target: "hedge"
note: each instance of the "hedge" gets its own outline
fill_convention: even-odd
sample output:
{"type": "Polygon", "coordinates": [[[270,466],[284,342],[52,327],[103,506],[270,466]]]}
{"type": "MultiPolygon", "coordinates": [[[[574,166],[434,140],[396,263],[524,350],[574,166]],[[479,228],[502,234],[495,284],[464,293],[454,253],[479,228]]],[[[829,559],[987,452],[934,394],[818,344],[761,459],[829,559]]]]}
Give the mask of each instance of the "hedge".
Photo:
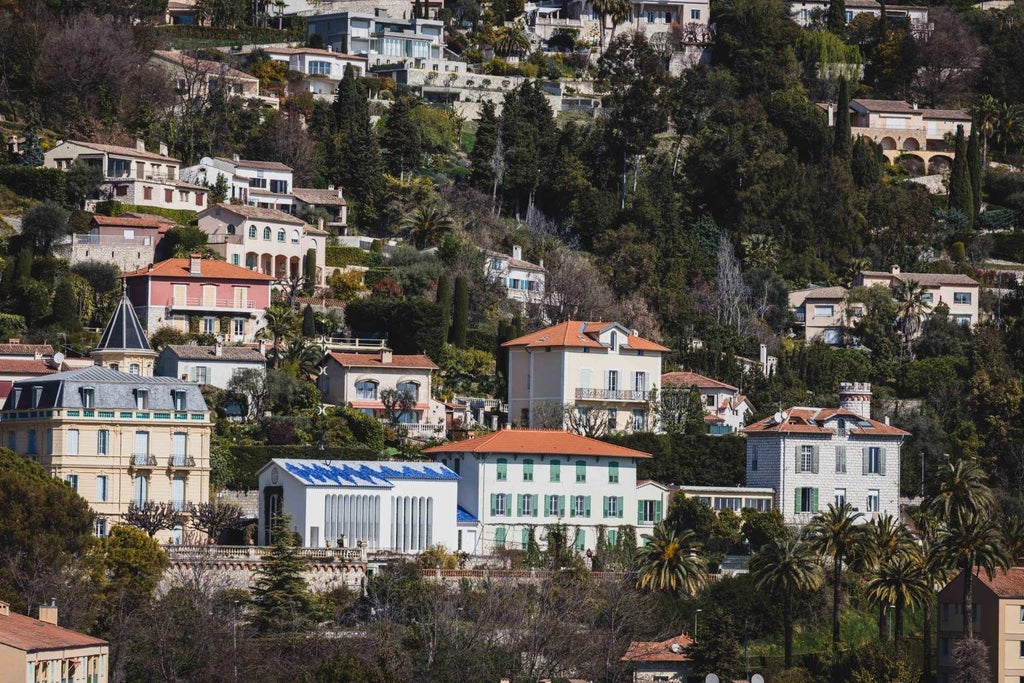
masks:
{"type": "Polygon", "coordinates": [[[250,43],[254,44],[305,41],[305,20],[294,21],[291,29],[282,30],[267,28],[243,26],[232,28],[223,28],[181,24],[166,26],[159,29],[170,40],[194,40],[229,41],[236,44],[243,43],[250,43]]]}
{"type": "Polygon", "coordinates": [[[47,200],[52,200],[62,204],[66,202],[66,177],[63,171],[51,168],[24,166],[0,166],[0,183],[8,187],[19,195],[42,201],[47,200]]]}
{"type": "Polygon", "coordinates": [[[331,245],[326,247],[326,265],[334,267],[343,267],[352,265],[359,266],[367,266],[369,262],[370,256],[367,252],[357,247],[348,247],[336,245],[331,245]]]}
{"type": "Polygon", "coordinates": [[[243,490],[250,490],[258,488],[258,473],[271,459],[278,458],[309,459],[321,462],[331,460],[381,460],[385,457],[377,451],[364,448],[350,447],[327,448],[321,452],[308,445],[256,445],[254,446],[233,446],[229,448],[231,460],[231,476],[227,477],[226,485],[228,489],[243,490]]]}
{"type": "Polygon", "coordinates": [[[126,204],[116,200],[98,201],[96,205],[95,213],[107,216],[119,216],[129,212],[161,216],[169,219],[180,225],[193,225],[197,223],[197,212],[190,210],[172,209],[126,204]]]}
{"type": "Polygon", "coordinates": [[[1015,232],[1004,232],[992,234],[991,256],[996,258],[1019,262],[1024,261],[1024,232],[1015,232]]]}

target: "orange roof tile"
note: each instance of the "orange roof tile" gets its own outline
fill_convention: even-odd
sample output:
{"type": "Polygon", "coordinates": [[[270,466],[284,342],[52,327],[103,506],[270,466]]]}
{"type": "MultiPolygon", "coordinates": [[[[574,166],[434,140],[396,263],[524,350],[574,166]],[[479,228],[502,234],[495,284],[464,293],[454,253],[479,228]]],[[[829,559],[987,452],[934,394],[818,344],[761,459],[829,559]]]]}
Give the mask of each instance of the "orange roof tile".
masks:
{"type": "Polygon", "coordinates": [[[100,226],[130,227],[133,228],[150,228],[159,229],[167,222],[155,218],[147,218],[123,216],[113,217],[98,215],[94,215],[91,221],[100,226]]]}
{"type": "Polygon", "coordinates": [[[698,388],[711,389],[724,389],[736,392],[738,388],[708,377],[692,372],[681,371],[665,373],[662,376],[662,386],[667,385],[683,387],[688,387],[696,385],[698,388]]]}
{"type": "MultiPolygon", "coordinates": [[[[506,347],[520,346],[529,348],[542,347],[575,347],[606,348],[596,339],[600,330],[615,323],[606,323],[589,321],[568,321],[536,331],[504,343],[506,347]]],[[[622,344],[624,348],[633,350],[670,351],[666,347],[630,333],[622,344]]]]}
{"type": "Polygon", "coordinates": [[[54,355],[54,350],[50,344],[31,344],[16,342],[8,342],[6,343],[0,343],[0,355],[9,355],[30,356],[34,357],[35,355],[50,356],[54,355]]]}
{"type": "Polygon", "coordinates": [[[688,636],[683,634],[660,642],[631,642],[621,661],[632,662],[686,662],[691,660],[686,650],[694,643],[693,639],[688,636]]]}
{"type": "Polygon", "coordinates": [[[1012,567],[1007,570],[997,570],[990,579],[986,571],[979,569],[974,570],[977,578],[997,596],[1001,598],[1016,599],[1024,599],[1024,567],[1012,567]]]}
{"type": "Polygon", "coordinates": [[[106,646],[107,641],[19,614],[12,612],[10,614],[0,615],[0,643],[20,651],[31,652],[85,647],[106,646]]]}
{"type": "Polygon", "coordinates": [[[786,415],[786,420],[781,424],[776,423],[773,416],[765,418],[745,427],[741,431],[748,434],[769,433],[798,433],[832,435],[836,433],[836,426],[824,427],[825,421],[834,417],[842,417],[851,421],[846,423],[846,428],[851,436],[909,436],[910,432],[873,420],[868,420],[849,410],[797,407],[783,411],[786,415]],[[867,421],[871,427],[863,427],[858,423],[867,421]]]}
{"type": "Polygon", "coordinates": [[[212,259],[202,259],[200,268],[201,274],[197,276],[190,273],[190,258],[171,258],[133,272],[125,273],[122,277],[170,277],[179,278],[184,277],[216,279],[273,281],[273,277],[243,267],[212,259]]]}
{"type": "Polygon", "coordinates": [[[328,355],[342,366],[353,367],[374,367],[417,368],[436,370],[438,366],[426,356],[420,355],[405,355],[393,354],[391,363],[382,363],[380,353],[371,354],[367,353],[341,353],[335,352],[328,355]]]}
{"type": "Polygon", "coordinates": [[[555,430],[505,429],[484,436],[425,449],[423,453],[498,453],[550,455],[568,455],[639,458],[650,458],[651,454],[571,433],[555,430]]]}
{"type": "Polygon", "coordinates": [[[59,370],[48,361],[42,359],[38,360],[29,358],[7,359],[0,358],[0,375],[15,374],[22,375],[42,375],[55,373],[59,370]]]}

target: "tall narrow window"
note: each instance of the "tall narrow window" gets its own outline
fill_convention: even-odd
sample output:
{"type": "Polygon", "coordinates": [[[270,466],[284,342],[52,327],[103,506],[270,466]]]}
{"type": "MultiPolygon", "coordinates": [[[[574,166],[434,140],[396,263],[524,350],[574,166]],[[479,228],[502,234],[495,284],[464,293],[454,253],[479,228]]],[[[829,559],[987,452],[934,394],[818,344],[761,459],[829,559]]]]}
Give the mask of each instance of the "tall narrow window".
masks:
{"type": "Polygon", "coordinates": [[[108,475],[98,475],[96,478],[96,500],[99,502],[107,502],[109,493],[108,490],[108,475]]]}
{"type": "Polygon", "coordinates": [[[181,511],[185,509],[186,495],[186,481],[184,476],[175,476],[172,480],[172,507],[177,511],[181,511]]]}
{"type": "Polygon", "coordinates": [[[609,483],[615,484],[619,483],[619,463],[614,461],[608,463],[608,479],[609,483]]]}
{"type": "Polygon", "coordinates": [[[575,462],[576,470],[576,483],[586,483],[586,464],[584,460],[579,460],[575,462]]]}
{"type": "Polygon", "coordinates": [[[182,390],[177,390],[173,392],[174,409],[177,411],[182,411],[186,410],[186,392],[182,390]]]}
{"type": "Polygon", "coordinates": [[[498,458],[496,465],[496,477],[497,481],[507,481],[507,460],[503,458],[498,458]]]}
{"type": "Polygon", "coordinates": [[[139,410],[145,410],[148,406],[148,390],[144,389],[135,389],[135,407],[139,410]]]}
{"type": "Polygon", "coordinates": [[[90,409],[95,407],[95,389],[91,387],[86,387],[82,389],[82,400],[83,408],[90,409]]]}
{"type": "Polygon", "coordinates": [[[550,482],[556,483],[560,482],[560,461],[554,460],[550,464],[550,482]]]}
{"type": "Polygon", "coordinates": [[[135,434],[135,442],[134,463],[137,465],[144,465],[148,464],[148,459],[150,454],[149,447],[149,432],[143,431],[137,431],[135,434]]]}
{"type": "Polygon", "coordinates": [[[173,435],[173,466],[185,466],[187,458],[187,434],[183,432],[175,432],[173,435]]]}
{"type": "Polygon", "coordinates": [[[134,501],[137,506],[142,507],[148,500],[148,477],[141,475],[140,476],[136,476],[134,484],[134,501]]]}
{"type": "Polygon", "coordinates": [[[65,449],[66,455],[79,455],[79,430],[75,429],[69,429],[66,434],[66,447],[65,449]]]}
{"type": "Polygon", "coordinates": [[[37,435],[36,430],[33,428],[28,430],[28,434],[27,451],[30,454],[37,454],[37,435]]]}
{"type": "Polygon", "coordinates": [[[534,465],[533,460],[529,459],[525,459],[523,462],[523,482],[533,482],[533,469],[534,465]]]}

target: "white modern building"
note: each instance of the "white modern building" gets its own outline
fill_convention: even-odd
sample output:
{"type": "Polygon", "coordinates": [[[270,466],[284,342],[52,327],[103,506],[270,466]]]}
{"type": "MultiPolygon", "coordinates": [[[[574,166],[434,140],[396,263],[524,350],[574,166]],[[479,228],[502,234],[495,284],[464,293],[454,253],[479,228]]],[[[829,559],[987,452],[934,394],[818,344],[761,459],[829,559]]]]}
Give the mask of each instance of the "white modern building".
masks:
{"type": "Polygon", "coordinates": [[[600,527],[604,527],[608,543],[614,544],[622,527],[635,526],[637,506],[636,463],[651,454],[560,431],[505,429],[480,437],[425,449],[423,453],[458,474],[458,504],[467,517],[478,520],[477,532],[471,535],[464,527],[458,548],[474,554],[491,554],[495,548],[525,548],[531,531],[541,548],[545,545],[544,526],[551,524],[564,524],[568,526],[573,546],[579,552],[595,548],[600,527]]]}
{"type": "Polygon", "coordinates": [[[367,58],[363,56],[345,54],[333,50],[305,47],[290,47],[270,46],[263,49],[272,60],[287,63],[290,71],[302,73],[305,77],[296,84],[288,86],[292,95],[302,91],[312,93],[317,99],[333,100],[339,83],[344,76],[346,68],[351,65],[357,76],[365,76],[367,69],[367,58]]]}
{"type": "Polygon", "coordinates": [[[546,271],[542,263],[536,264],[523,260],[521,246],[513,246],[511,256],[491,251],[485,251],[485,275],[489,281],[498,283],[504,287],[507,297],[523,304],[540,304],[544,298],[546,271]]]}
{"type": "Polygon", "coordinates": [[[738,388],[694,372],[671,372],[663,374],[661,379],[663,388],[674,387],[685,389],[696,386],[700,394],[705,407],[705,418],[709,435],[719,435],[732,433],[745,426],[747,419],[754,413],[754,407],[746,396],[740,393],[738,388]]]}
{"type": "Polygon", "coordinates": [[[775,490],[775,503],[789,524],[804,525],[831,503],[848,503],[867,520],[883,514],[899,515],[900,448],[908,432],[870,418],[872,392],[870,383],[844,382],[840,384],[840,408],[794,407],[757,422],[743,429],[747,437],[747,485],[775,490]]]}
{"type": "Polygon", "coordinates": [[[353,547],[363,543],[368,549],[401,552],[418,552],[436,544],[456,550],[458,474],[438,463],[390,461],[326,461],[311,459],[273,459],[259,471],[259,543],[264,546],[272,542],[273,521],[282,513],[289,516],[293,530],[300,534],[305,547],[353,547]]]}
{"type": "Polygon", "coordinates": [[[617,322],[569,321],[533,332],[503,344],[509,351],[509,417],[514,424],[524,427],[558,427],[586,431],[600,425],[599,431],[650,431],[656,429],[655,416],[650,403],[660,389],[662,354],[670,349],[639,336],[636,332],[617,322]]]}
{"type": "Polygon", "coordinates": [[[312,15],[306,18],[307,38],[311,40],[318,36],[324,47],[336,52],[368,57],[370,67],[407,59],[418,60],[445,59],[444,22],[436,19],[405,18],[391,15],[386,9],[380,8],[373,13],[341,12],[312,15]]]}
{"type": "Polygon", "coordinates": [[[241,159],[238,154],[229,159],[222,157],[201,157],[199,164],[181,169],[181,176],[185,179],[197,184],[214,186],[221,177],[229,186],[227,200],[267,208],[275,208],[292,214],[293,199],[290,194],[293,184],[293,170],[283,163],[241,159]]]}
{"type": "Polygon", "coordinates": [[[163,348],[156,360],[156,375],[176,378],[226,389],[232,378],[240,372],[251,369],[263,372],[266,367],[266,359],[263,353],[255,348],[247,346],[227,346],[221,343],[206,346],[193,344],[177,345],[168,345],[163,348]]]}

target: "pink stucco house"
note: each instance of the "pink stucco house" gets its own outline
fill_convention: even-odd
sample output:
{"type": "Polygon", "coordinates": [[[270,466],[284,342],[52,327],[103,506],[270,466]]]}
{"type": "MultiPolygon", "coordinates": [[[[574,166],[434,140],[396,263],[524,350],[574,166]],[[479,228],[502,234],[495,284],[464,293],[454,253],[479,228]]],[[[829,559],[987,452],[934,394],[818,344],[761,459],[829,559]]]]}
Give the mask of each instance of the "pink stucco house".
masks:
{"type": "Polygon", "coordinates": [[[227,342],[251,342],[262,325],[265,309],[270,305],[271,276],[218,260],[206,259],[194,255],[189,258],[172,258],[126,274],[127,292],[139,317],[150,334],[162,327],[170,326],[187,333],[190,318],[197,317],[200,323],[199,332],[223,336],[227,342]],[[225,330],[221,320],[227,321],[225,330]]]}

